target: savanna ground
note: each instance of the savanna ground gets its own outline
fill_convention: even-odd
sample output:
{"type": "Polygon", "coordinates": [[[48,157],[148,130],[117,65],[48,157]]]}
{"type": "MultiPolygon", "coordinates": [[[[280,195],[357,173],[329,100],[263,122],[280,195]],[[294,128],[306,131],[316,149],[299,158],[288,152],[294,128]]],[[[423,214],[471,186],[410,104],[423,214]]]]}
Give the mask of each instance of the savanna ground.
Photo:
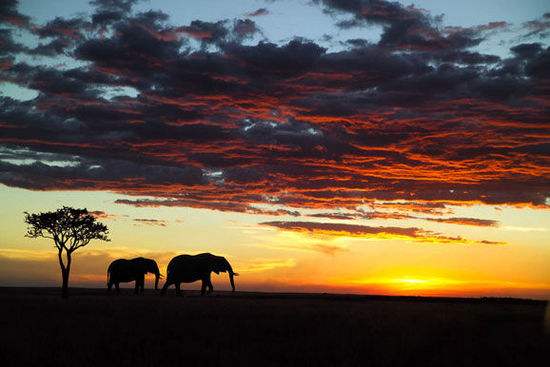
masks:
{"type": "Polygon", "coordinates": [[[58,289],[38,288],[0,288],[0,359],[2,366],[206,366],[227,365],[289,366],[524,366],[546,364],[550,356],[550,336],[544,328],[546,302],[505,299],[460,299],[251,293],[216,292],[209,297],[201,297],[195,292],[186,292],[182,298],[171,293],[161,297],[150,291],[141,296],[134,296],[128,288],[119,296],[108,296],[103,289],[72,289],[69,300],[60,299],[58,289]]]}

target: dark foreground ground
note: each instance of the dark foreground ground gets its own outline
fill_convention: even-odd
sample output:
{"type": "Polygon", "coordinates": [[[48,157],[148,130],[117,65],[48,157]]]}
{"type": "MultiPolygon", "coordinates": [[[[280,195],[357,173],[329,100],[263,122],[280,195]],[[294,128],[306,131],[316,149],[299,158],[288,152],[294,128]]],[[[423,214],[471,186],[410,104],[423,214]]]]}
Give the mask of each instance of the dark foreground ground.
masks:
{"type": "Polygon", "coordinates": [[[251,293],[217,293],[208,297],[200,297],[195,293],[188,293],[182,298],[170,293],[162,298],[151,292],[134,297],[128,289],[120,296],[107,296],[103,290],[73,289],[70,300],[61,300],[58,290],[42,288],[0,288],[0,361],[2,366],[235,366],[486,366],[524,366],[547,365],[550,360],[550,335],[544,331],[545,302],[507,299],[458,299],[251,293]]]}

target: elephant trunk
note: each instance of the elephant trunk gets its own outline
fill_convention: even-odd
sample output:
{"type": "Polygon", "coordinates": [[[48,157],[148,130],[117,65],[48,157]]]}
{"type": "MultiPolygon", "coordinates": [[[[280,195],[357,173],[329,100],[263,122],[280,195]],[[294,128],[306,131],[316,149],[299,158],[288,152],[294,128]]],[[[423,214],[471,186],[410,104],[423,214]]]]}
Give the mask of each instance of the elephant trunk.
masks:
{"type": "Polygon", "coordinates": [[[155,290],[158,290],[158,285],[160,277],[160,272],[156,272],[155,275],[155,290]]]}
{"type": "Polygon", "coordinates": [[[227,272],[229,273],[229,278],[233,293],[235,290],[234,277],[234,273],[231,271],[227,272]]]}
{"type": "Polygon", "coordinates": [[[238,276],[238,273],[235,273],[232,268],[228,261],[227,263],[226,268],[226,270],[229,275],[230,284],[233,292],[235,291],[234,276],[238,276]]]}
{"type": "Polygon", "coordinates": [[[151,263],[148,271],[151,273],[153,273],[155,276],[155,290],[158,290],[158,285],[160,277],[161,277],[160,272],[160,271],[156,262],[152,261],[152,263],[151,263]]]}

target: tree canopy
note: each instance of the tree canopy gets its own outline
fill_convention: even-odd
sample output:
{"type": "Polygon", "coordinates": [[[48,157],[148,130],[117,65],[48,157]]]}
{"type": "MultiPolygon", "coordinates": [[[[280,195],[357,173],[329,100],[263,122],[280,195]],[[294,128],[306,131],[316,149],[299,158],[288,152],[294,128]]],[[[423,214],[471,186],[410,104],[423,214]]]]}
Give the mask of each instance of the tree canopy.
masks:
{"type": "Polygon", "coordinates": [[[55,211],[32,214],[25,212],[25,220],[28,225],[26,236],[33,238],[42,237],[52,239],[57,249],[61,251],[64,250],[71,253],[77,249],[86,246],[91,240],[96,239],[104,241],[110,241],[108,237],[108,227],[102,223],[97,222],[95,217],[88,213],[87,209],[77,209],[65,206],[55,211]]]}

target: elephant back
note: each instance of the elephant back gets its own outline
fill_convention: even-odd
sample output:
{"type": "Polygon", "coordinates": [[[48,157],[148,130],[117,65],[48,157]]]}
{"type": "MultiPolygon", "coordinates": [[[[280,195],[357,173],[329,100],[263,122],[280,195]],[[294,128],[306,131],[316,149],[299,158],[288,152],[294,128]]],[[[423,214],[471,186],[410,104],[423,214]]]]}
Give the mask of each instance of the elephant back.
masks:
{"type": "Polygon", "coordinates": [[[121,282],[131,281],[136,279],[140,272],[136,268],[135,262],[133,260],[123,259],[117,259],[110,264],[108,268],[108,273],[110,277],[113,281],[123,281],[121,282]]]}
{"type": "Polygon", "coordinates": [[[189,282],[198,280],[203,278],[211,272],[208,265],[200,256],[194,255],[180,255],[173,258],[169,263],[167,267],[167,276],[169,280],[189,282]]]}
{"type": "Polygon", "coordinates": [[[126,259],[117,259],[113,261],[109,264],[108,271],[110,273],[118,271],[121,269],[124,269],[128,267],[128,260],[126,259]]]}
{"type": "Polygon", "coordinates": [[[188,263],[189,263],[192,257],[191,255],[179,255],[173,258],[172,258],[167,267],[167,275],[169,276],[175,272],[176,270],[182,266],[184,266],[188,263]]]}

